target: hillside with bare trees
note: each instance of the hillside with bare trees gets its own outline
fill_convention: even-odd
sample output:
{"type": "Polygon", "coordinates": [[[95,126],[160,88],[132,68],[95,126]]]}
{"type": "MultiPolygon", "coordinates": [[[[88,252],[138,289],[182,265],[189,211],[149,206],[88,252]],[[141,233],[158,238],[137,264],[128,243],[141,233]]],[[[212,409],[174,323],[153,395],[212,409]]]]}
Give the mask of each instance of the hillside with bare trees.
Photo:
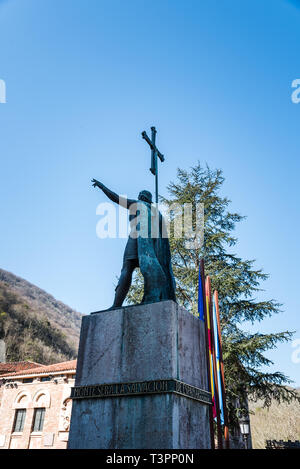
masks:
{"type": "Polygon", "coordinates": [[[71,359],[76,357],[79,339],[80,328],[82,315],[67,306],[36,286],[13,274],[0,269],[0,339],[4,339],[6,346],[6,355],[7,361],[20,361],[29,360],[47,364],[71,359]]]}

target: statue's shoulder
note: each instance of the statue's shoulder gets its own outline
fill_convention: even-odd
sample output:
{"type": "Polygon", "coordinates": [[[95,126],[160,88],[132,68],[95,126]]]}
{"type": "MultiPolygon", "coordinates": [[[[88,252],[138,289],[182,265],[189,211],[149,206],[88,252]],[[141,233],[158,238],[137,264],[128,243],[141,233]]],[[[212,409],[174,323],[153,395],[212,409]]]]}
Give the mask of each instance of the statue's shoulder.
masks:
{"type": "Polygon", "coordinates": [[[127,199],[127,205],[128,209],[131,205],[137,204],[139,201],[135,199],[127,199]]]}

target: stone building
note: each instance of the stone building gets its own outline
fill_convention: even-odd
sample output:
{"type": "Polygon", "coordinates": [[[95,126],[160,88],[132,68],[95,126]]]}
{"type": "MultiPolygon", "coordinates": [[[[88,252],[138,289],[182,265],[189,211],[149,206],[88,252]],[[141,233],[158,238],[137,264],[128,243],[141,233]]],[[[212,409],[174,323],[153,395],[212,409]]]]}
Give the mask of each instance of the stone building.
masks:
{"type": "Polygon", "coordinates": [[[76,365],[76,360],[46,366],[31,362],[9,363],[0,363],[0,449],[65,449],[67,445],[72,403],[70,397],[70,393],[75,381],[76,365]]]}

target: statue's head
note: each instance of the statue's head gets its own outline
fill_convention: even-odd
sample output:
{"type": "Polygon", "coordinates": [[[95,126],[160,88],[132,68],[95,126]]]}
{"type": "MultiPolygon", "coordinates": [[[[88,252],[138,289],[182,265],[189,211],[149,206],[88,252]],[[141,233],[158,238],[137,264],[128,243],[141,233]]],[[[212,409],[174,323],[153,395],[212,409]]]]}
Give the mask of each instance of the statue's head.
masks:
{"type": "Polygon", "coordinates": [[[138,196],[138,199],[148,203],[151,204],[152,202],[152,196],[151,192],[147,191],[148,190],[144,190],[140,192],[138,196]]]}

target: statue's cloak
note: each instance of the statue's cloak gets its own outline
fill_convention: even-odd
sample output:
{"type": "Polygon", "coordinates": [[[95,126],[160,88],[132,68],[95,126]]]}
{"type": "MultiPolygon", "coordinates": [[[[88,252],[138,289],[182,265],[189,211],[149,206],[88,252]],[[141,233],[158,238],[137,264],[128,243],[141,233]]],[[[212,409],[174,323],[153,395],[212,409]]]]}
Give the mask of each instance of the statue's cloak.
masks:
{"type": "Polygon", "coordinates": [[[144,278],[144,294],[142,303],[150,303],[168,300],[172,300],[176,302],[175,289],[175,281],[172,269],[170,247],[166,229],[163,217],[156,207],[145,202],[140,202],[139,219],[139,230],[137,229],[137,240],[139,267],[144,278]]]}

